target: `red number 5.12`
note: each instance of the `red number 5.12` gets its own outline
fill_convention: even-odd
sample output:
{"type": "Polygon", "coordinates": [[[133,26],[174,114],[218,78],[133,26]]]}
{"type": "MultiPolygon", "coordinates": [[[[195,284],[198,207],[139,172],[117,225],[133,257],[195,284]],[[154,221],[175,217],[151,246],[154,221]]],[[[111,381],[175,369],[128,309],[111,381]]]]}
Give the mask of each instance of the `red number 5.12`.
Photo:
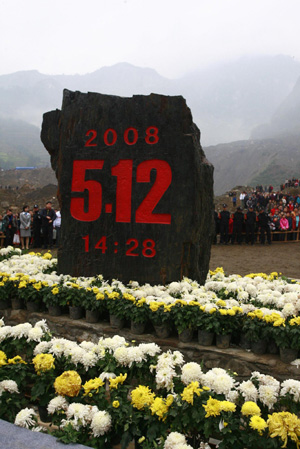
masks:
{"type": "Polygon", "coordinates": [[[100,183],[94,180],[85,180],[86,170],[103,169],[104,160],[75,160],[73,163],[73,172],[71,190],[73,192],[84,193],[85,189],[89,192],[88,206],[88,210],[85,212],[84,203],[84,197],[75,197],[71,198],[70,210],[72,217],[80,221],[90,222],[96,220],[100,217],[102,206],[102,187],[100,183]]]}
{"type": "MultiPolygon", "coordinates": [[[[171,214],[165,213],[153,213],[155,208],[170,185],[172,180],[172,173],[170,165],[165,161],[155,159],[142,162],[137,166],[136,179],[137,183],[151,183],[151,172],[155,170],[156,176],[153,185],[135,212],[135,223],[142,223],[171,224],[171,214]]],[[[72,217],[80,221],[88,222],[97,220],[100,217],[102,208],[102,187],[99,181],[85,179],[86,170],[103,169],[104,160],[77,160],[73,162],[73,175],[71,189],[75,193],[81,193],[83,196],[71,198],[70,210],[72,217]],[[84,207],[84,198],[83,194],[86,189],[88,192],[88,211],[84,207]]],[[[117,178],[116,191],[116,222],[130,223],[132,213],[131,209],[132,199],[132,183],[133,161],[126,158],[126,160],[120,160],[116,165],[111,168],[111,175],[117,178]]]]}

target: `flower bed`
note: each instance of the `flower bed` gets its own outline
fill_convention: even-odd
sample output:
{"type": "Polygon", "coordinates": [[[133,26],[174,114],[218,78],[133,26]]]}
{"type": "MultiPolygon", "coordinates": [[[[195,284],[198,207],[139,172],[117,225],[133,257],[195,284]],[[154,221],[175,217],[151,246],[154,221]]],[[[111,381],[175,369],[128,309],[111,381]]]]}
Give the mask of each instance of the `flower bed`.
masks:
{"type": "MultiPolygon", "coordinates": [[[[122,326],[126,320],[131,322],[132,332],[143,332],[146,325],[151,324],[162,338],[176,330],[182,339],[191,338],[199,331],[199,343],[205,344],[202,330],[217,336],[217,343],[221,348],[228,347],[230,340],[247,348],[251,347],[254,352],[262,353],[263,349],[256,349],[257,344],[269,342],[274,351],[282,350],[282,360],[288,363],[297,357],[300,346],[300,283],[275,274],[268,275],[261,273],[244,276],[235,275],[226,276],[221,268],[209,273],[205,285],[201,286],[196,282],[186,278],[179,282],[173,282],[165,286],[140,285],[135,281],[126,286],[117,280],[110,282],[104,280],[101,275],[90,278],[74,278],[56,273],[56,260],[47,252],[43,257],[32,253],[25,255],[14,254],[6,248],[4,256],[0,251],[0,256],[5,258],[0,264],[0,307],[22,307],[22,302],[27,308],[35,306],[39,310],[53,312],[53,308],[59,308],[58,313],[67,313],[69,307],[85,309],[94,321],[110,315],[113,326],[122,326]],[[16,300],[20,301],[18,306],[9,303],[16,300]],[[283,350],[290,350],[288,357],[283,350]]],[[[82,309],[79,314],[73,318],[81,318],[82,309]]]]}
{"type": "Polygon", "coordinates": [[[124,338],[117,335],[112,338],[100,338],[96,344],[86,341],[79,344],[66,339],[53,337],[45,320],[38,321],[33,328],[30,322],[8,327],[0,319],[0,417],[23,427],[44,431],[37,424],[36,406],[46,406],[53,433],[64,443],[75,442],[98,448],[108,448],[120,442],[124,448],[133,439],[143,448],[173,449],[208,448],[209,437],[215,437],[221,441],[218,448],[276,448],[281,447],[298,448],[300,443],[300,382],[292,379],[285,380],[281,383],[272,377],[254,371],[248,381],[238,382],[235,374],[216,367],[204,373],[200,365],[194,362],[186,363],[180,351],[164,352],[154,343],[136,345],[127,343],[124,338]]]}

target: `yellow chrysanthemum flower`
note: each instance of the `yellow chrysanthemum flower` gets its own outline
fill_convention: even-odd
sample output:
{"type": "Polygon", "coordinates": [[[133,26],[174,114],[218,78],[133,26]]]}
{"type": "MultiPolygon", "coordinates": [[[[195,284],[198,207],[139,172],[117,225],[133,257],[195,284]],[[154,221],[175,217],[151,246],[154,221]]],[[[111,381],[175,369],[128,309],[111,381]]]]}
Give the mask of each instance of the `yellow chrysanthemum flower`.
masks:
{"type": "Polygon", "coordinates": [[[127,373],[123,374],[121,373],[120,375],[113,379],[114,378],[109,378],[109,388],[112,389],[117,389],[119,384],[123,384],[124,382],[127,378],[127,373]]]}
{"type": "Polygon", "coordinates": [[[235,412],[236,410],[236,406],[233,402],[229,401],[221,401],[220,406],[220,411],[229,412],[235,412]]]}
{"type": "Polygon", "coordinates": [[[0,350],[0,367],[6,365],[7,363],[7,356],[6,356],[5,352],[4,352],[0,350]]]}
{"type": "Polygon", "coordinates": [[[220,415],[221,410],[220,409],[220,403],[221,401],[214,399],[210,396],[206,404],[207,405],[203,404],[202,405],[206,412],[205,418],[211,417],[211,416],[215,417],[220,415]]]}
{"type": "Polygon", "coordinates": [[[52,354],[46,354],[42,353],[35,356],[32,361],[34,365],[35,370],[39,376],[41,372],[45,372],[50,370],[56,366],[54,364],[55,360],[52,354]]]}
{"type": "Polygon", "coordinates": [[[140,386],[134,389],[131,393],[131,404],[136,408],[141,411],[145,406],[149,406],[149,407],[153,404],[155,396],[155,394],[151,391],[149,387],[141,385],[140,386]]]}
{"type": "Polygon", "coordinates": [[[59,288],[58,287],[54,287],[51,291],[53,295],[57,295],[59,292],[59,288]]]}
{"type": "Polygon", "coordinates": [[[196,396],[200,396],[200,395],[203,390],[200,388],[199,387],[199,382],[197,381],[192,382],[186,386],[181,394],[182,400],[183,400],[193,405],[194,399],[194,394],[198,395],[196,396]]]}
{"type": "Polygon", "coordinates": [[[22,357],[17,355],[17,356],[14,357],[10,359],[8,359],[7,363],[10,364],[19,364],[24,363],[22,364],[27,364],[22,358],[22,357]]]}
{"type": "Polygon", "coordinates": [[[156,397],[150,408],[152,415],[156,414],[159,418],[159,420],[163,420],[163,422],[166,418],[166,415],[168,411],[168,407],[166,404],[166,400],[160,397],[156,397]]]}
{"type": "Polygon", "coordinates": [[[261,410],[260,408],[255,402],[251,401],[246,401],[243,405],[241,409],[241,413],[245,416],[260,416],[261,414],[261,410]]]}
{"type": "Polygon", "coordinates": [[[268,426],[265,420],[259,416],[255,415],[250,418],[249,426],[254,430],[258,431],[259,435],[262,435],[263,432],[268,426]]]}
{"type": "Polygon", "coordinates": [[[98,393],[100,386],[101,388],[104,384],[104,382],[99,377],[97,378],[91,379],[88,381],[83,385],[84,392],[84,396],[88,395],[91,391],[92,390],[96,390],[95,393],[98,393]]]}
{"type": "Polygon", "coordinates": [[[81,388],[81,378],[77,372],[72,370],[70,371],[66,371],[60,376],[55,379],[54,386],[55,390],[58,395],[65,396],[73,397],[77,396],[81,388]]]}
{"type": "Polygon", "coordinates": [[[114,400],[116,401],[113,401],[112,405],[114,408],[118,408],[120,405],[119,401],[118,400],[114,400]]]}
{"type": "Polygon", "coordinates": [[[283,442],[282,448],[286,448],[288,443],[288,437],[295,442],[297,449],[299,449],[300,445],[299,437],[300,435],[300,420],[296,415],[289,412],[280,412],[278,413],[273,413],[272,415],[268,415],[267,423],[269,428],[269,434],[271,438],[279,437],[283,442]]]}

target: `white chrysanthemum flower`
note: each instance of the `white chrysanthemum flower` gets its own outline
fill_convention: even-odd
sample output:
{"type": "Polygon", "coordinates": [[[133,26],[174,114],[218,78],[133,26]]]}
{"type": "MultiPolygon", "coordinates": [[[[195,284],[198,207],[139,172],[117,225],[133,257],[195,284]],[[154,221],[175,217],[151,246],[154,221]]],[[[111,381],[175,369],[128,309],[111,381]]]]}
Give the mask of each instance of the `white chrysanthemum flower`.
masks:
{"type": "Polygon", "coordinates": [[[0,328],[4,326],[5,325],[3,316],[0,320],[0,328]]]}
{"type": "Polygon", "coordinates": [[[290,365],[293,365],[297,367],[298,369],[300,365],[300,359],[296,359],[290,363],[292,364],[290,365]]]}
{"type": "Polygon", "coordinates": [[[236,382],[224,369],[220,368],[214,368],[205,374],[204,374],[202,378],[203,385],[209,387],[210,389],[218,394],[222,394],[227,395],[235,386],[236,382]]]}
{"type": "Polygon", "coordinates": [[[299,381],[292,379],[288,379],[284,381],[283,381],[281,385],[280,397],[281,396],[285,396],[287,394],[293,396],[293,400],[296,402],[300,402],[300,381],[299,381]]]}
{"type": "Polygon", "coordinates": [[[161,352],[161,348],[155,343],[143,343],[139,345],[140,350],[144,353],[143,354],[148,356],[153,357],[157,354],[161,352]]]}
{"type": "Polygon", "coordinates": [[[172,355],[173,364],[176,365],[182,365],[184,363],[184,359],[182,353],[178,351],[174,351],[172,355]]]}
{"type": "Polygon", "coordinates": [[[50,401],[47,407],[47,410],[49,414],[53,414],[57,411],[62,410],[66,411],[67,410],[69,405],[66,399],[62,396],[58,396],[50,400],[50,401]]]}
{"type": "Polygon", "coordinates": [[[33,418],[37,418],[37,415],[33,408],[24,408],[16,415],[14,424],[18,426],[23,427],[28,429],[36,425],[36,420],[33,418]]]}
{"type": "Polygon", "coordinates": [[[88,371],[88,369],[94,367],[97,363],[99,358],[97,354],[95,352],[91,351],[86,351],[83,355],[81,360],[80,363],[82,363],[84,366],[86,371],[88,371]]]}
{"type": "Polygon", "coordinates": [[[184,435],[178,432],[171,432],[165,441],[164,445],[164,449],[177,449],[177,446],[180,444],[186,444],[186,439],[184,435]]]}
{"type": "Polygon", "coordinates": [[[201,367],[198,363],[192,362],[188,363],[186,363],[182,368],[181,381],[186,385],[190,384],[191,382],[196,381],[200,382],[202,378],[203,373],[201,367]]]}
{"type": "Polygon", "coordinates": [[[5,339],[10,337],[11,333],[12,326],[7,326],[3,325],[5,326],[0,327],[0,343],[5,340],[5,339]]]}
{"type": "Polygon", "coordinates": [[[12,327],[10,331],[10,336],[14,338],[21,339],[19,338],[26,337],[27,339],[29,331],[32,329],[32,325],[29,323],[22,323],[12,327]]]}
{"type": "Polygon", "coordinates": [[[105,411],[100,411],[96,413],[95,413],[92,420],[91,425],[91,429],[94,437],[98,437],[103,435],[109,431],[111,427],[111,417],[109,413],[105,411]]]}
{"type": "Polygon", "coordinates": [[[270,409],[272,409],[278,398],[278,391],[274,386],[270,385],[260,385],[259,388],[259,400],[270,409]]]}
{"type": "Polygon", "coordinates": [[[176,374],[175,370],[172,367],[168,366],[170,367],[166,367],[159,369],[157,369],[155,378],[156,382],[156,386],[158,390],[159,389],[166,388],[168,392],[173,390],[173,379],[176,374]]]}
{"type": "Polygon", "coordinates": [[[88,407],[90,407],[80,403],[74,403],[70,404],[66,412],[67,419],[74,419],[75,424],[78,424],[78,422],[83,426],[85,427],[90,421],[89,416],[90,411],[88,407]]]}
{"type": "Polygon", "coordinates": [[[16,382],[12,380],[4,380],[0,382],[0,398],[3,393],[3,392],[7,391],[10,393],[19,393],[18,386],[16,382]]]}
{"type": "Polygon", "coordinates": [[[231,402],[236,403],[238,402],[239,396],[238,391],[234,390],[230,390],[232,391],[228,391],[230,392],[224,396],[226,396],[226,400],[231,402]]]}
{"type": "Polygon", "coordinates": [[[51,342],[41,341],[34,349],[33,354],[35,355],[43,353],[48,353],[49,350],[51,346],[51,342]]]}
{"type": "Polygon", "coordinates": [[[79,346],[87,351],[91,351],[95,349],[96,347],[97,349],[97,345],[96,345],[93,343],[88,341],[84,341],[80,343],[79,346]]]}
{"type": "Polygon", "coordinates": [[[49,332],[49,328],[45,319],[41,319],[43,320],[38,321],[35,325],[34,327],[36,328],[40,328],[45,332],[49,332]]]}
{"type": "Polygon", "coordinates": [[[249,381],[245,381],[240,384],[237,389],[239,390],[243,397],[245,401],[250,401],[257,402],[258,395],[258,391],[257,389],[251,380],[247,380],[249,381]]]}
{"type": "Polygon", "coordinates": [[[123,366],[126,366],[128,363],[128,348],[124,347],[119,347],[115,349],[114,353],[114,357],[119,364],[123,366]]]}
{"type": "Polygon", "coordinates": [[[33,341],[37,342],[41,342],[42,337],[43,339],[44,334],[43,329],[40,327],[33,327],[33,328],[29,330],[28,335],[27,342],[33,341]]]}
{"type": "Polygon", "coordinates": [[[109,338],[104,338],[102,337],[99,339],[98,346],[101,348],[107,349],[110,353],[113,353],[115,349],[116,349],[119,347],[124,347],[126,346],[126,342],[125,338],[117,335],[113,336],[115,337],[109,338]]]}

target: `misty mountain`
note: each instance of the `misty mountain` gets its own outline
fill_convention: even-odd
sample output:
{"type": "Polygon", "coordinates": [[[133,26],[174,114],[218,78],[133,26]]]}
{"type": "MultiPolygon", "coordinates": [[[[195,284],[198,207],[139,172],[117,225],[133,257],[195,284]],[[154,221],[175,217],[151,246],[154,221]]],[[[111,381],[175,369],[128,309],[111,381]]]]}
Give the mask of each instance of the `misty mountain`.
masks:
{"type": "Polygon", "coordinates": [[[274,112],[291,92],[300,74],[300,63],[287,56],[261,56],[259,57],[245,57],[236,61],[215,65],[207,69],[190,73],[179,79],[168,79],[161,76],[153,69],[136,67],[126,63],[120,63],[110,67],[104,67],[92,73],[84,75],[47,75],[34,71],[19,72],[0,76],[0,117],[19,119],[40,127],[44,112],[61,107],[63,89],[97,92],[125,96],[141,94],[159,93],[169,95],[183,95],[191,109],[194,119],[201,131],[202,144],[206,145],[243,139],[248,139],[253,128],[270,120],[274,112]]]}
{"type": "Polygon", "coordinates": [[[255,140],[240,141],[206,147],[204,149],[206,156],[215,167],[214,176],[214,189],[216,196],[223,193],[238,185],[245,186],[267,185],[271,184],[275,187],[294,176],[300,177],[300,140],[299,136],[286,136],[275,139],[255,140]]]}
{"type": "Polygon", "coordinates": [[[300,79],[299,77],[292,91],[276,110],[269,123],[255,128],[250,136],[254,139],[258,139],[274,137],[282,135],[296,135],[300,136],[300,79]]]}
{"type": "Polygon", "coordinates": [[[49,165],[49,156],[45,150],[40,140],[40,131],[38,127],[19,120],[6,119],[0,118],[0,167],[5,169],[14,168],[17,166],[42,166],[49,165]]]}

